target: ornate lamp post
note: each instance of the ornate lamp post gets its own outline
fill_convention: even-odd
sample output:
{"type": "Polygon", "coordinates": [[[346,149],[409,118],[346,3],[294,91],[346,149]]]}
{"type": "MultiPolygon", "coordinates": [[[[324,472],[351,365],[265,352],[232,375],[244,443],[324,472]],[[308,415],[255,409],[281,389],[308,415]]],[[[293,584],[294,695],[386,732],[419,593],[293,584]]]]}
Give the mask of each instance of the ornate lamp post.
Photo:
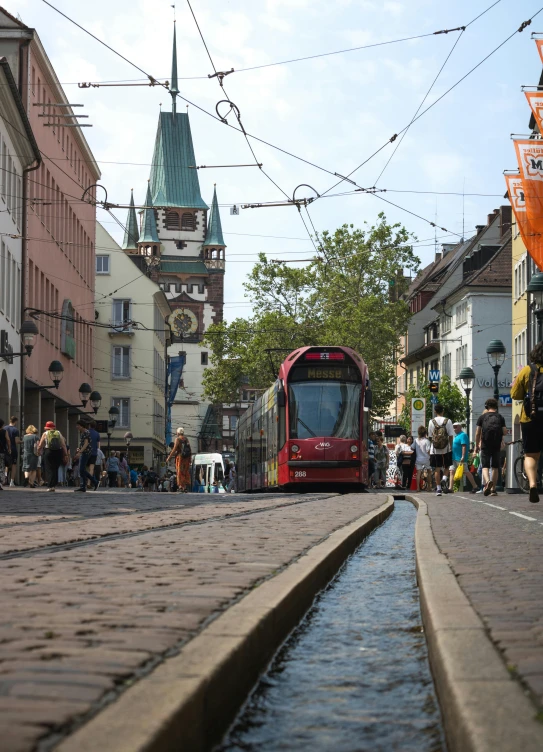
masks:
{"type": "Polygon", "coordinates": [[[96,391],[92,391],[90,394],[90,403],[94,413],[96,415],[101,405],[101,397],[100,393],[96,391]]]}
{"type": "Polygon", "coordinates": [[[499,396],[498,377],[499,371],[505,359],[506,349],[504,345],[501,341],[496,339],[490,342],[486,349],[489,364],[492,366],[495,375],[494,382],[494,398],[499,402],[499,396]]]}
{"type": "Polygon", "coordinates": [[[131,441],[133,438],[133,434],[130,432],[126,432],[124,436],[124,438],[126,442],[126,459],[128,465],[129,463],[129,448],[131,441]]]}
{"type": "Polygon", "coordinates": [[[470,396],[475,378],[475,373],[471,367],[464,367],[457,378],[461,383],[466,395],[466,432],[468,436],[468,440],[469,442],[470,430],[470,396]]]}
{"type": "Polygon", "coordinates": [[[117,417],[119,414],[119,410],[116,406],[111,406],[108,412],[109,416],[107,436],[108,440],[108,458],[110,454],[110,440],[112,431],[115,427],[117,421],[117,417]]]}
{"type": "Polygon", "coordinates": [[[527,291],[532,294],[533,307],[537,323],[537,337],[538,341],[543,339],[543,272],[536,272],[532,277],[527,287],[527,291]]]}

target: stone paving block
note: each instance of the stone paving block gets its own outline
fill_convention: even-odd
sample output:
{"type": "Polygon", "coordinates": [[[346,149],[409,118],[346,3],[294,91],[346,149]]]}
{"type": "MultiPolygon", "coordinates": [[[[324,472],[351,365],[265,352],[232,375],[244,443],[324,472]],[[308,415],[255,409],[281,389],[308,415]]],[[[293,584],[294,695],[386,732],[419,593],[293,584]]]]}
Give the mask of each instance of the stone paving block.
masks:
{"type": "Polygon", "coordinates": [[[0,532],[4,545],[24,548],[24,557],[0,560],[2,607],[0,614],[0,687],[5,681],[5,693],[0,695],[0,722],[24,728],[14,748],[32,750],[47,718],[47,702],[54,701],[63,712],[50,713],[50,726],[68,721],[72,704],[74,716],[87,712],[110,690],[120,691],[139,668],[188,643],[213,618],[264,579],[269,578],[334,531],[385,503],[383,495],[319,496],[270,496],[187,505],[188,498],[165,494],[115,494],[106,499],[90,494],[76,507],[82,518],[74,520],[75,498],[64,492],[52,501],[47,494],[5,493],[6,505],[0,512],[0,532]],[[43,545],[126,530],[139,534],[109,539],[103,536],[76,548],[40,551],[43,545]],[[40,707],[39,724],[28,725],[34,708],[40,707]],[[2,510],[15,524],[2,528],[2,510]],[[4,701],[16,702],[20,712],[14,714],[4,701]]]}

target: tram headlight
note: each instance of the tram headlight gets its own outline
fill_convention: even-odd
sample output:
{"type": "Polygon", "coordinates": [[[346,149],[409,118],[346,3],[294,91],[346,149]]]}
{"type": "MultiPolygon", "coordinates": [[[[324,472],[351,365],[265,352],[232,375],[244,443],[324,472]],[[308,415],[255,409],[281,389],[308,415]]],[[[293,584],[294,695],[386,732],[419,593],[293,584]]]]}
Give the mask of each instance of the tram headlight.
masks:
{"type": "Polygon", "coordinates": [[[291,445],[291,452],[295,454],[299,452],[299,446],[294,444],[295,445],[291,445]]]}
{"type": "Polygon", "coordinates": [[[357,445],[353,445],[355,444],[351,445],[350,450],[353,454],[357,452],[358,450],[358,449],[357,445]]]}

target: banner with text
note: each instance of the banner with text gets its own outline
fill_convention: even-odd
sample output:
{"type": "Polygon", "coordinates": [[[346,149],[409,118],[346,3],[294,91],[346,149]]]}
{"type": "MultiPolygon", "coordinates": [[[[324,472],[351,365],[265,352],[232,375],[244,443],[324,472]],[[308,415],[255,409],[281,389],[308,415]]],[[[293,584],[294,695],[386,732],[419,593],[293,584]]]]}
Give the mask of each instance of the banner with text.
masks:
{"type": "Polygon", "coordinates": [[[526,212],[529,228],[526,245],[527,250],[539,269],[543,269],[543,142],[520,138],[514,142],[523,189],[526,212]]]}
{"type": "Polygon", "coordinates": [[[543,92],[539,91],[524,91],[525,95],[531,108],[533,114],[539,129],[542,134],[543,132],[543,92]]]}
{"type": "Polygon", "coordinates": [[[529,224],[527,219],[526,206],[524,198],[524,192],[522,180],[518,174],[504,174],[508,194],[518,229],[524,244],[527,248],[530,240],[530,233],[529,224]]]}
{"type": "Polygon", "coordinates": [[[533,40],[535,41],[537,48],[542,62],[543,64],[543,39],[537,39],[533,40]]]}

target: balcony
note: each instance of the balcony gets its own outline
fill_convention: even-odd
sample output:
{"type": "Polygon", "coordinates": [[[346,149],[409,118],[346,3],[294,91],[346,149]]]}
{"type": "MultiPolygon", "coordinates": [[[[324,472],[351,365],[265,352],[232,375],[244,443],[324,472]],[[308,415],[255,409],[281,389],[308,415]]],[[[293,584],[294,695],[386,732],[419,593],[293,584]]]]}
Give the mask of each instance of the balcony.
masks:
{"type": "Polygon", "coordinates": [[[109,320],[109,326],[108,335],[111,337],[117,335],[133,336],[135,332],[132,327],[132,321],[113,321],[109,320]]]}

